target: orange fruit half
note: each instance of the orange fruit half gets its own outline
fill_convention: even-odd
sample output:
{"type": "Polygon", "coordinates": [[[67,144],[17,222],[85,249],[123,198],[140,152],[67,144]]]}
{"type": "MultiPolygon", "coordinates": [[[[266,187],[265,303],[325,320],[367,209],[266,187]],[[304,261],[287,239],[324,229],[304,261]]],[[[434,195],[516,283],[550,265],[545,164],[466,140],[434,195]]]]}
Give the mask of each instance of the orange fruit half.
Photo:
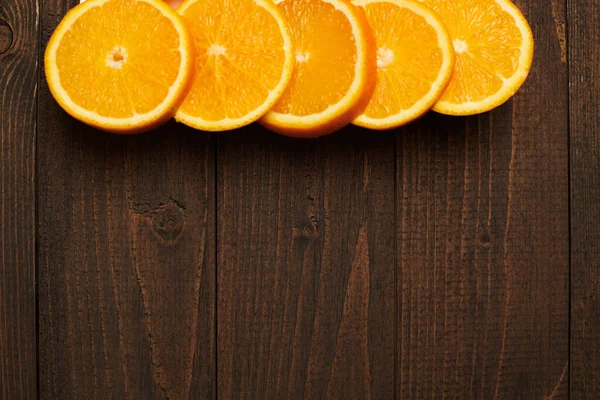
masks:
{"type": "Polygon", "coordinates": [[[230,130],[252,123],[264,115],[279,99],[291,78],[294,63],[291,39],[286,21],[280,10],[269,0],[186,0],[177,10],[183,17],[191,31],[196,48],[195,75],[190,91],[175,116],[176,120],[197,129],[212,131],[230,130]]]}
{"type": "Polygon", "coordinates": [[[525,80],[532,64],[534,44],[532,33],[527,21],[517,7],[509,0],[422,0],[422,2],[432,8],[448,28],[455,49],[456,59],[454,74],[448,86],[433,109],[438,112],[451,115],[470,115],[488,111],[504,103],[518,90],[525,80]]]}
{"type": "Polygon", "coordinates": [[[192,49],[188,31],[176,12],[160,0],[89,0],[69,11],[53,33],[45,53],[45,71],[50,90],[57,101],[70,115],[94,127],[116,133],[133,133],[151,129],[167,121],[182,101],[190,81],[192,62],[192,49]]]}
{"type": "Polygon", "coordinates": [[[361,6],[365,11],[368,20],[374,32],[378,48],[377,53],[377,83],[375,92],[364,112],[352,122],[357,125],[372,129],[391,129],[405,124],[419,117],[426,112],[436,103],[452,76],[454,65],[454,52],[450,38],[444,25],[429,8],[416,1],[410,0],[355,0],[354,4],[361,6]]]}
{"type": "Polygon", "coordinates": [[[376,51],[375,40],[362,9],[343,0],[283,0],[277,4],[288,20],[295,46],[296,67],[291,82],[282,97],[260,122],[269,129],[285,135],[304,137],[313,137],[327,134],[339,129],[349,123],[362,112],[374,90],[376,78],[376,51]]]}

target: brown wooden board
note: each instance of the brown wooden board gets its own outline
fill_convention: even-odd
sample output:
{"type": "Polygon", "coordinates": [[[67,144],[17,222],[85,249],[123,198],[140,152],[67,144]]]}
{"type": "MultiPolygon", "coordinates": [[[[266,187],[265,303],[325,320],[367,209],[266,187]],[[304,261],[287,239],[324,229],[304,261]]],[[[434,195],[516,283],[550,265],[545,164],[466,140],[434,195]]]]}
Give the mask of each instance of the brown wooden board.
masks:
{"type": "MultiPolygon", "coordinates": [[[[211,135],[198,133],[171,122],[155,132],[131,137],[110,135],[84,126],[63,112],[49,93],[46,83],[42,79],[39,100],[38,155],[39,251],[39,287],[40,393],[42,398],[173,399],[215,397],[215,220],[214,143],[211,135]]],[[[55,26],[74,1],[46,0],[41,14],[44,45],[55,26]]]]}
{"type": "Polygon", "coordinates": [[[329,137],[311,141],[282,138],[254,124],[244,132],[235,132],[219,137],[218,168],[218,294],[218,397],[271,399],[288,398],[373,398],[388,399],[393,397],[394,231],[394,139],[391,134],[367,132],[350,127],[329,137]]]}
{"type": "Polygon", "coordinates": [[[1,0],[0,5],[0,399],[34,399],[36,395],[35,243],[35,132],[38,47],[37,0],[1,0]]]}
{"type": "Polygon", "coordinates": [[[600,66],[600,8],[595,0],[516,1],[532,25],[537,50],[530,78],[514,99],[491,113],[466,119],[432,114],[394,133],[369,132],[351,127],[323,139],[305,141],[276,136],[255,124],[242,130],[216,135],[195,132],[172,122],[155,132],[133,137],[114,136],[91,129],[67,116],[51,97],[43,75],[43,50],[55,26],[76,0],[0,0],[0,399],[126,398],[163,399],[248,398],[510,398],[600,398],[600,294],[600,152],[598,143],[600,66]],[[570,121],[571,271],[569,265],[569,109],[570,121]],[[36,247],[38,324],[36,342],[36,247]]]}
{"type": "Polygon", "coordinates": [[[571,331],[571,398],[576,399],[600,399],[600,128],[600,4],[594,0],[569,0],[569,60],[570,72],[571,202],[571,282],[572,298],[571,331]]]}
{"type": "Polygon", "coordinates": [[[397,398],[500,398],[505,399],[566,397],[568,392],[569,324],[568,149],[567,72],[564,35],[565,2],[521,0],[516,2],[530,22],[536,41],[534,65],[526,84],[511,101],[490,113],[468,118],[455,118],[432,114],[397,134],[397,277],[397,398]]]}

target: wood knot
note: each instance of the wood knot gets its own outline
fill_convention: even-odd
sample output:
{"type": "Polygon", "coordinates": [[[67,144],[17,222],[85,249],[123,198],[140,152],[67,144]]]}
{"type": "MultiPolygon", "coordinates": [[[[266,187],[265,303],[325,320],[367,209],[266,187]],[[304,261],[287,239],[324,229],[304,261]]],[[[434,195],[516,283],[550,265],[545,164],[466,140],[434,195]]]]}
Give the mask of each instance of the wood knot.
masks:
{"type": "Polygon", "coordinates": [[[318,225],[316,219],[315,220],[313,216],[310,222],[304,225],[303,229],[302,230],[302,236],[308,239],[313,239],[317,237],[319,233],[318,230],[318,225]]]}
{"type": "Polygon", "coordinates": [[[488,249],[492,247],[492,241],[490,236],[488,232],[487,231],[483,231],[480,235],[479,241],[479,245],[484,248],[486,248],[488,249]]]}
{"type": "Polygon", "coordinates": [[[5,53],[11,48],[13,40],[13,32],[9,24],[5,20],[0,19],[0,55],[5,53]]]}
{"type": "Polygon", "coordinates": [[[169,242],[175,241],[182,233],[184,226],[184,216],[183,209],[177,205],[174,201],[169,201],[168,203],[160,207],[154,211],[152,218],[153,229],[160,237],[169,242]]]}
{"type": "Polygon", "coordinates": [[[151,208],[147,202],[137,203],[133,203],[132,208],[134,213],[143,216],[148,219],[151,224],[153,232],[161,239],[169,243],[175,242],[183,232],[185,223],[185,208],[173,199],[169,199],[167,202],[162,204],[155,208],[151,208]]]}

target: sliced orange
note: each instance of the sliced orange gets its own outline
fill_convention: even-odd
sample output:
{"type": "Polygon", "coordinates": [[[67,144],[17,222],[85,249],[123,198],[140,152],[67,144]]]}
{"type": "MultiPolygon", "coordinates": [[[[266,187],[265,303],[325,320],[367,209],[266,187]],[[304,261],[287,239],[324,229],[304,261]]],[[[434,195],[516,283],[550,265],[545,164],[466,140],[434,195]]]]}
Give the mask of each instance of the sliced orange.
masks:
{"type": "Polygon", "coordinates": [[[450,38],[444,25],[429,8],[414,0],[355,0],[354,4],[361,6],[365,11],[368,20],[374,32],[378,48],[377,55],[378,76],[375,92],[364,112],[352,122],[357,125],[373,129],[391,129],[405,124],[419,117],[426,112],[435,104],[451,78],[454,65],[454,52],[450,38]]]}
{"type": "Polygon", "coordinates": [[[521,86],[529,73],[533,57],[534,42],[531,30],[525,18],[516,6],[509,0],[421,0],[436,12],[448,28],[456,53],[455,72],[447,88],[433,109],[438,112],[451,115],[470,115],[488,111],[507,101],[521,86]]]}
{"type": "Polygon", "coordinates": [[[45,69],[49,88],[60,105],[72,116],[94,127],[116,133],[133,133],[148,130],[161,124],[170,118],[183,99],[189,85],[192,64],[191,43],[186,27],[174,10],[160,0],[89,0],[69,11],[50,38],[45,55],[45,69]]]}
{"type": "MultiPolygon", "coordinates": [[[[180,6],[183,1],[184,0],[162,0],[166,3],[172,8],[175,9],[180,6]]],[[[83,3],[87,0],[80,0],[80,3],[83,3]]]]}
{"type": "Polygon", "coordinates": [[[183,0],[163,0],[168,4],[173,8],[176,9],[182,4],[183,0]]]}
{"type": "Polygon", "coordinates": [[[288,19],[295,46],[296,67],[290,84],[282,97],[273,108],[260,122],[271,130],[290,136],[311,137],[327,134],[339,129],[349,123],[362,112],[374,90],[376,78],[376,48],[374,38],[362,9],[344,0],[283,0],[277,4],[288,19]]]}
{"type": "Polygon", "coordinates": [[[284,17],[279,9],[269,0],[186,0],[177,10],[187,23],[194,39],[196,51],[195,76],[191,89],[175,116],[176,120],[197,129],[212,131],[230,130],[252,123],[264,115],[281,96],[291,77],[294,62],[291,37],[284,17]]]}

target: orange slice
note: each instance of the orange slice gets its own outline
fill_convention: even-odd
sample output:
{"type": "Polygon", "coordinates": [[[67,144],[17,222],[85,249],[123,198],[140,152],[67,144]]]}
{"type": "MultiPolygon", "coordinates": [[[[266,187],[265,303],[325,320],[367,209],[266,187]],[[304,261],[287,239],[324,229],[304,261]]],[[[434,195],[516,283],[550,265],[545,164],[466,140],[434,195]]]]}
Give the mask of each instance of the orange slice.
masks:
{"type": "Polygon", "coordinates": [[[313,137],[330,133],[346,125],[362,112],[373,92],[376,79],[376,48],[374,38],[362,9],[343,0],[284,0],[277,4],[288,19],[296,48],[296,67],[290,84],[282,97],[260,123],[272,130],[288,136],[313,137]]]}
{"type": "Polygon", "coordinates": [[[433,109],[438,112],[451,115],[470,115],[488,111],[504,103],[521,87],[529,72],[533,57],[534,42],[531,30],[525,18],[514,4],[509,0],[421,0],[436,12],[448,28],[456,53],[455,72],[447,88],[433,109]]]}
{"type": "Polygon", "coordinates": [[[413,0],[355,0],[354,4],[361,6],[365,11],[368,20],[374,32],[378,48],[377,55],[378,76],[375,92],[363,114],[352,122],[357,125],[373,129],[391,129],[405,124],[419,117],[426,112],[436,103],[452,76],[454,64],[454,52],[450,38],[443,24],[430,9],[413,0]]]}
{"type": "Polygon", "coordinates": [[[183,16],[191,31],[196,47],[195,77],[190,91],[175,116],[176,120],[197,129],[212,131],[230,130],[252,123],[261,117],[272,107],[282,94],[290,80],[293,68],[292,42],[286,22],[280,10],[269,0],[244,0],[240,1],[222,0],[187,0],[176,10],[183,16]]]}
{"type": "Polygon", "coordinates": [[[190,38],[184,24],[174,10],[160,0],[89,0],[69,11],[50,38],[45,55],[45,71],[50,90],[60,105],[72,116],[94,127],[116,133],[133,133],[148,130],[161,124],[170,118],[183,99],[189,85],[192,63],[190,38]]]}
{"type": "MultiPolygon", "coordinates": [[[[182,0],[162,0],[166,3],[172,8],[175,9],[184,1],[182,0]]],[[[83,3],[87,0],[80,0],[80,3],[83,3]]]]}
{"type": "Polygon", "coordinates": [[[162,0],[165,1],[171,8],[176,9],[182,4],[183,0],[162,0]]]}

